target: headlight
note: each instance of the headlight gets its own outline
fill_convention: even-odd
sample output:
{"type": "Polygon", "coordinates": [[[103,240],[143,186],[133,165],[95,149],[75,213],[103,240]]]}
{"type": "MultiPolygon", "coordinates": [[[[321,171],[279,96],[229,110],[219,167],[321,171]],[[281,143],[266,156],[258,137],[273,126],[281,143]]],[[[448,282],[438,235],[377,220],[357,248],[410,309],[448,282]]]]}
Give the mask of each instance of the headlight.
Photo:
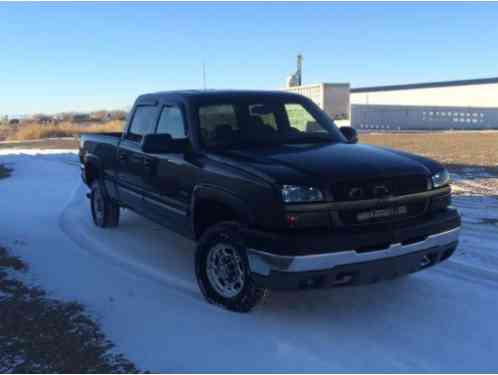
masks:
{"type": "Polygon", "coordinates": [[[323,201],[324,197],[322,193],[319,189],[312,187],[308,187],[289,185],[283,185],[281,191],[282,198],[285,203],[295,203],[312,202],[316,202],[323,201]]]}
{"type": "Polygon", "coordinates": [[[447,170],[445,169],[444,169],[432,176],[432,182],[433,188],[438,188],[449,184],[450,180],[450,176],[447,170]]]}

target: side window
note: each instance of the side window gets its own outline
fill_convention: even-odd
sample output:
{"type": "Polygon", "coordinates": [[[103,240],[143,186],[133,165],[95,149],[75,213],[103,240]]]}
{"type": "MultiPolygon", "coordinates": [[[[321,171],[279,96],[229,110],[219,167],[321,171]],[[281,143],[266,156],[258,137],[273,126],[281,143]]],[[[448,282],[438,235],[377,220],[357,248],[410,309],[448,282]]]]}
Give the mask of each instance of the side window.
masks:
{"type": "Polygon", "coordinates": [[[170,134],[173,139],[185,139],[186,137],[185,125],[182,113],[178,107],[164,107],[161,113],[159,122],[156,133],[159,134],[170,134]]]}
{"type": "Polygon", "coordinates": [[[259,123],[267,126],[277,130],[277,126],[276,117],[274,112],[272,108],[268,108],[263,104],[254,104],[249,106],[249,113],[250,117],[255,118],[253,117],[259,118],[259,123]]]}
{"type": "Polygon", "coordinates": [[[285,104],[285,108],[291,129],[295,131],[305,132],[309,133],[316,132],[327,132],[307,110],[300,104],[285,104]]]}
{"type": "Polygon", "coordinates": [[[239,130],[239,126],[234,106],[227,104],[221,104],[217,105],[209,105],[200,107],[199,112],[200,128],[202,140],[207,146],[212,146],[222,142],[233,140],[239,130]]]}
{"type": "Polygon", "coordinates": [[[135,111],[133,117],[130,127],[126,136],[126,138],[136,142],[140,142],[144,135],[148,134],[153,132],[156,118],[156,112],[157,108],[150,106],[138,106],[135,111]]]}

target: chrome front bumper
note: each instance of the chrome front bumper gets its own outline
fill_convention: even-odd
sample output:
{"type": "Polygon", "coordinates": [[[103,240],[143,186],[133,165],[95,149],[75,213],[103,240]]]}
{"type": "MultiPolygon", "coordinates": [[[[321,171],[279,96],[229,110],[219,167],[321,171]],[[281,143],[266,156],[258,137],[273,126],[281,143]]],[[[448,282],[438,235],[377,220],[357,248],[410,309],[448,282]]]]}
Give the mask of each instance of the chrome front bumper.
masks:
{"type": "Polygon", "coordinates": [[[457,242],[459,237],[460,226],[451,230],[431,235],[421,241],[404,245],[400,243],[394,244],[385,249],[360,253],[352,249],[348,249],[322,254],[299,256],[285,256],[273,254],[264,251],[253,249],[249,249],[247,253],[250,267],[252,272],[264,276],[268,276],[272,271],[283,272],[304,272],[311,271],[330,270],[337,266],[373,261],[391,258],[418,252],[432,248],[442,247],[457,242]]]}

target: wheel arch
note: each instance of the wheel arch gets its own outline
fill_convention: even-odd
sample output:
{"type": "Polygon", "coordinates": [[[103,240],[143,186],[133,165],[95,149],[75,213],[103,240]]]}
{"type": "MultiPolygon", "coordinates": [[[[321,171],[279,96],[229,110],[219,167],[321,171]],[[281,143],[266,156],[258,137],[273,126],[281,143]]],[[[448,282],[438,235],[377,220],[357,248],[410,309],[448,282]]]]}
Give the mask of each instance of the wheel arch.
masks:
{"type": "Polygon", "coordinates": [[[84,159],[85,171],[85,181],[89,187],[97,178],[102,184],[103,180],[103,170],[101,158],[94,154],[86,154],[84,159]]]}
{"type": "Polygon", "coordinates": [[[248,209],[247,205],[244,200],[233,193],[220,187],[209,185],[199,185],[194,188],[191,204],[191,210],[192,214],[191,222],[194,238],[198,239],[207,228],[219,222],[232,220],[240,222],[243,225],[250,225],[254,222],[254,218],[248,209]]]}

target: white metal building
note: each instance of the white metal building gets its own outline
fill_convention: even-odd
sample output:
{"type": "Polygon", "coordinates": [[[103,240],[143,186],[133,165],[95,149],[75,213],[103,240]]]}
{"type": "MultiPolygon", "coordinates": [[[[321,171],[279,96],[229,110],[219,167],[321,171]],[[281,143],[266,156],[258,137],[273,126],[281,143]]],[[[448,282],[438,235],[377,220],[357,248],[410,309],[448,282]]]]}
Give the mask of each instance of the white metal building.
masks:
{"type": "Polygon", "coordinates": [[[351,126],[361,130],[385,131],[422,130],[467,129],[498,129],[498,78],[439,82],[377,87],[355,88],[350,90],[351,112],[351,126]]]}
{"type": "Polygon", "coordinates": [[[321,83],[319,84],[315,84],[289,87],[288,86],[285,90],[303,95],[311,99],[331,117],[338,120],[343,119],[349,119],[350,103],[350,83],[321,83]]]}

